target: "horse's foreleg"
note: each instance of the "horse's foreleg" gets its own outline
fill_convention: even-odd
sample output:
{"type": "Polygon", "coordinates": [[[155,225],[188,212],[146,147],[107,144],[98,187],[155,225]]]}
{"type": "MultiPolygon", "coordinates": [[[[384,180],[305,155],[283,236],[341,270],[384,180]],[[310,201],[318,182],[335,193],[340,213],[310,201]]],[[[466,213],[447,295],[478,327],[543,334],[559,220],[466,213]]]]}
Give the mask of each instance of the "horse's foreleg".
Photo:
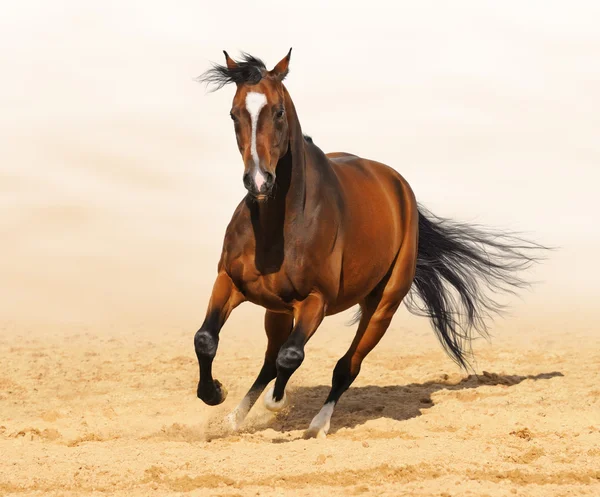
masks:
{"type": "Polygon", "coordinates": [[[196,332],[194,340],[195,350],[199,363],[200,377],[196,395],[208,405],[217,405],[223,402],[227,396],[227,392],[218,381],[213,379],[212,372],[212,364],[217,350],[219,338],[219,332],[229,316],[232,310],[244,300],[243,296],[237,289],[226,273],[220,272],[215,282],[208,307],[206,316],[200,330],[196,332]]]}
{"type": "Polygon", "coordinates": [[[265,404],[268,409],[278,412],[285,404],[285,389],[290,377],[301,364],[304,358],[304,347],[306,343],[316,330],[325,316],[325,302],[322,296],[317,294],[310,294],[306,299],[297,304],[294,313],[294,326],[290,336],[278,352],[276,363],[277,374],[274,387],[265,394],[265,404]]]}
{"type": "Polygon", "coordinates": [[[267,335],[268,343],[263,365],[255,381],[245,396],[233,412],[228,417],[228,421],[233,429],[237,429],[246,417],[248,413],[260,396],[266,387],[277,375],[276,361],[278,352],[283,344],[289,336],[292,329],[293,321],[292,315],[271,312],[267,311],[265,315],[265,330],[267,335]]]}

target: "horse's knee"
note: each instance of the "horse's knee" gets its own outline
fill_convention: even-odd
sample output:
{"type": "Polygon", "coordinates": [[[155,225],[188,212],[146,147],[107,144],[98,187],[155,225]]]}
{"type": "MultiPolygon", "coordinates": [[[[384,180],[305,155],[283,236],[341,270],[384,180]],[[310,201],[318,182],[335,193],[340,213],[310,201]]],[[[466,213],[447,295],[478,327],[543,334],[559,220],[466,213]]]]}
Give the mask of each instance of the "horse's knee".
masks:
{"type": "Polygon", "coordinates": [[[289,372],[293,372],[300,366],[303,361],[304,357],[304,351],[298,347],[292,346],[282,348],[279,352],[276,363],[278,370],[283,370],[289,372]]]}
{"type": "Polygon", "coordinates": [[[199,359],[213,359],[216,354],[218,343],[218,338],[206,330],[200,329],[195,335],[194,339],[194,343],[196,354],[199,359]]]}

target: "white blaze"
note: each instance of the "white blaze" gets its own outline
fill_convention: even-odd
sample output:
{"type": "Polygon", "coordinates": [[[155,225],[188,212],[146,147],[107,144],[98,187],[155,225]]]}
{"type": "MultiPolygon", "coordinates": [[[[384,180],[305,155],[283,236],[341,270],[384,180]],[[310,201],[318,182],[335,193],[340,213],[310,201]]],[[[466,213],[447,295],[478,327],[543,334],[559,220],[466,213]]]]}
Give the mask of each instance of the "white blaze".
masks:
{"type": "Polygon", "coordinates": [[[250,115],[251,119],[251,152],[254,162],[255,170],[254,181],[259,192],[266,179],[265,178],[260,170],[256,141],[258,120],[261,111],[267,102],[266,96],[264,94],[256,92],[249,92],[245,98],[246,108],[250,115]]]}
{"type": "Polygon", "coordinates": [[[265,182],[264,177],[260,171],[260,170],[257,166],[254,178],[254,179],[257,189],[259,192],[261,187],[264,183],[265,182]]]}

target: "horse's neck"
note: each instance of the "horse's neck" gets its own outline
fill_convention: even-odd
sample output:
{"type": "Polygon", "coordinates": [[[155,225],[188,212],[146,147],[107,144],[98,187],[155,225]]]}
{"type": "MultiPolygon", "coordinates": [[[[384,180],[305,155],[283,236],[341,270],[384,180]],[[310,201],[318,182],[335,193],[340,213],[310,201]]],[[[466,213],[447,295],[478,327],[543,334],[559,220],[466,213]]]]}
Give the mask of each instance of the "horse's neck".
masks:
{"type": "Polygon", "coordinates": [[[266,201],[253,202],[253,223],[257,237],[272,238],[282,235],[286,223],[292,223],[297,224],[302,222],[306,205],[306,164],[304,158],[304,147],[303,143],[294,153],[293,149],[294,145],[290,141],[290,148],[285,156],[281,158],[277,166],[276,175],[276,182],[274,186],[274,195],[266,201]]]}
{"type": "Polygon", "coordinates": [[[287,153],[279,160],[276,171],[276,182],[274,186],[274,194],[272,198],[255,205],[255,212],[254,227],[259,229],[261,235],[269,238],[283,234],[283,226],[287,222],[301,223],[304,216],[304,211],[306,207],[307,191],[307,184],[306,179],[308,166],[305,151],[305,143],[299,121],[292,101],[288,94],[285,90],[286,102],[286,111],[289,117],[289,145],[287,153]]]}
{"type": "Polygon", "coordinates": [[[286,210],[295,217],[302,216],[306,204],[307,188],[307,157],[305,151],[306,146],[301,127],[293,102],[284,86],[284,91],[286,111],[289,117],[289,146],[288,153],[279,161],[277,175],[282,174],[282,187],[286,188],[286,210]]]}
{"type": "MultiPolygon", "coordinates": [[[[305,232],[303,228],[306,193],[305,168],[305,160],[295,160],[296,154],[290,150],[278,163],[274,195],[267,200],[259,202],[252,200],[249,206],[251,215],[251,220],[255,243],[255,266],[264,274],[279,272],[285,259],[286,247],[294,246],[297,251],[305,232]]],[[[304,151],[302,146],[302,157],[304,151]]]]}

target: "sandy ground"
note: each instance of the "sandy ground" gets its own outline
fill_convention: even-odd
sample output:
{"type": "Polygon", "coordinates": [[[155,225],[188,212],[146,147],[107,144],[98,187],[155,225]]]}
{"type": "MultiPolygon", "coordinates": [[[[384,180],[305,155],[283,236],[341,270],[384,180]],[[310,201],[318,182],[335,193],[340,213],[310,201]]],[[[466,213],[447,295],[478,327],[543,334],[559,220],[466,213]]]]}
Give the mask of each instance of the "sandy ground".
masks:
{"type": "Polygon", "coordinates": [[[0,344],[2,362],[0,404],[0,494],[5,495],[363,495],[494,495],[598,495],[600,491],[600,343],[583,331],[570,333],[528,326],[505,333],[492,344],[482,343],[477,346],[479,377],[461,374],[442,353],[428,330],[395,325],[370,357],[354,386],[342,399],[334,415],[332,431],[326,440],[303,440],[301,435],[327,395],[331,369],[352,335],[339,321],[325,326],[309,345],[305,362],[291,383],[291,407],[274,416],[258,403],[240,433],[224,433],[221,420],[243,395],[260,366],[265,341],[258,326],[226,328],[216,364],[216,376],[229,388],[229,397],[221,407],[209,408],[195,398],[197,370],[192,344],[193,329],[133,329],[125,336],[118,330],[99,332],[83,328],[57,332],[24,330],[10,340],[4,334],[0,344]]]}

